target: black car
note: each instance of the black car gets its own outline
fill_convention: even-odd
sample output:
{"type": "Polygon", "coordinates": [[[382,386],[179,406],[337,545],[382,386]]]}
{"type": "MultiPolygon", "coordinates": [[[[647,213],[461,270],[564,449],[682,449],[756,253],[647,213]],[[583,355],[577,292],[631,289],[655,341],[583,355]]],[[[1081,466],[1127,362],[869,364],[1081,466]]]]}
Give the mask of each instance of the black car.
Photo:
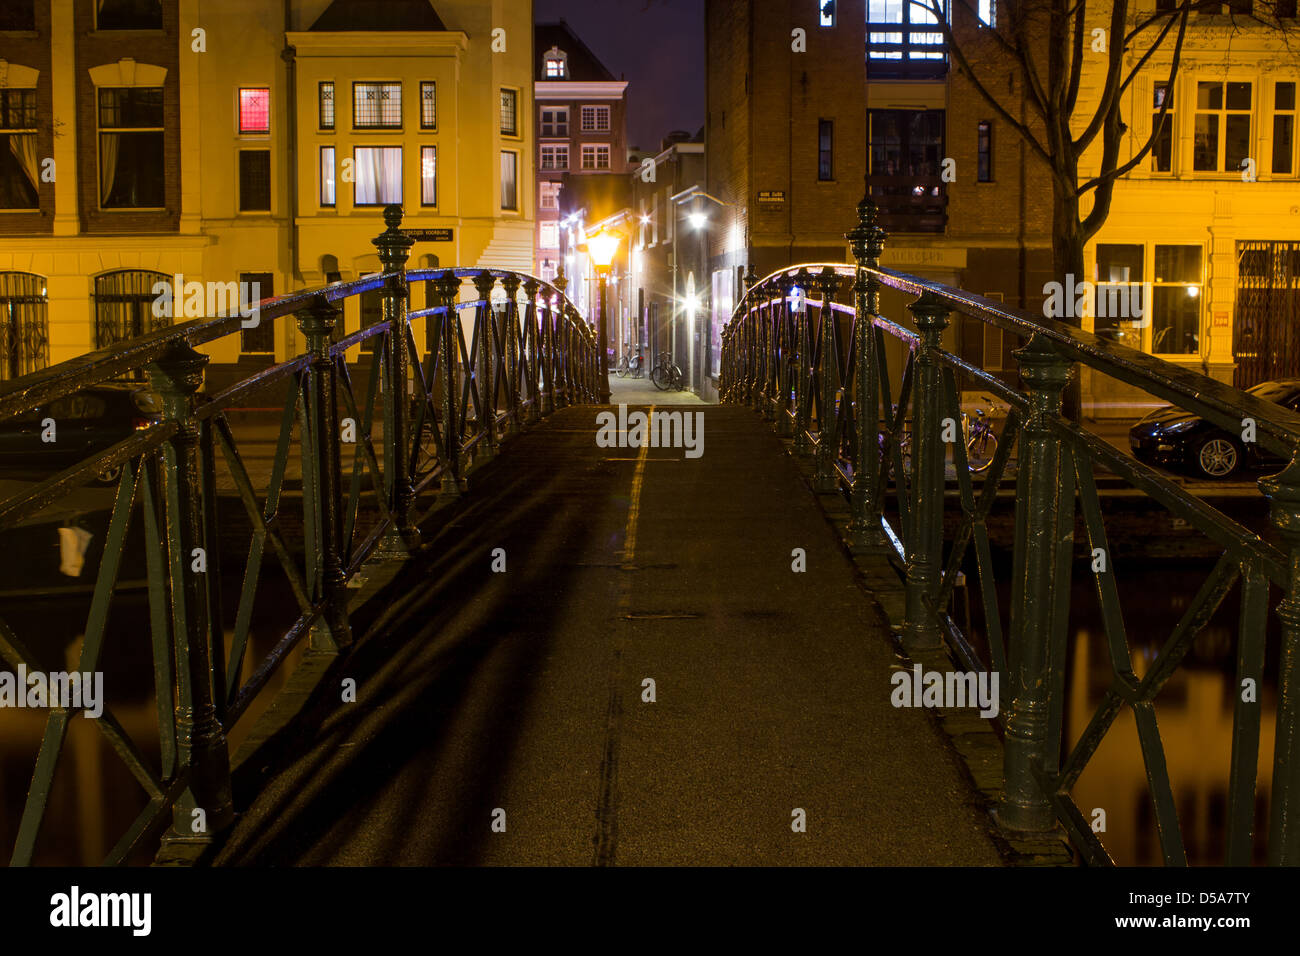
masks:
{"type": "MultiPolygon", "coordinates": [[[[1187,468],[1199,478],[1226,479],[1245,468],[1258,469],[1280,466],[1286,462],[1268,452],[1256,442],[1243,442],[1240,433],[1230,433],[1194,414],[1176,406],[1169,406],[1148,414],[1130,429],[1130,444],[1135,458],[1150,464],[1187,468]]],[[[1283,379],[1261,383],[1247,390],[1251,394],[1300,413],[1300,379],[1283,379]]]]}
{"type": "MultiPolygon", "coordinates": [[[[160,421],[158,400],[154,394],[140,384],[108,383],[84,389],[50,402],[16,417],[0,421],[0,472],[40,472],[44,476],[72,466],[128,437],[135,431],[150,427],[160,421]]],[[[101,482],[114,482],[121,474],[121,465],[101,470],[97,476],[101,482]]]]}

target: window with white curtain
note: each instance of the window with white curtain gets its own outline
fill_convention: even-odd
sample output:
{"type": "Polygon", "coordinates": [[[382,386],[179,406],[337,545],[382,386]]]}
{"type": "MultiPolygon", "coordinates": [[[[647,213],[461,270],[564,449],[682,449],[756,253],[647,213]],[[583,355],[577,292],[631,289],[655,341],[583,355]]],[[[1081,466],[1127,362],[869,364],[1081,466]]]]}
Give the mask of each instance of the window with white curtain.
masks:
{"type": "Polygon", "coordinates": [[[39,205],[39,163],[37,140],[36,89],[0,89],[0,209],[36,209],[39,205]]]}
{"type": "Polygon", "coordinates": [[[384,205],[402,202],[402,147],[356,147],[354,151],[355,205],[384,205]]]}
{"type": "Polygon", "coordinates": [[[336,162],[335,146],[325,146],[320,149],[320,204],[324,207],[336,207],[336,182],[335,178],[336,162]]]}
{"type": "Polygon", "coordinates": [[[98,90],[100,204],[102,208],[161,208],[165,206],[165,185],[163,114],[163,88],[102,88],[98,90]]]}
{"type": "Polygon", "coordinates": [[[501,151],[501,208],[505,210],[516,211],[518,207],[518,179],[517,175],[518,161],[518,153],[511,151],[501,151]]]}
{"type": "Polygon", "coordinates": [[[422,146],[421,151],[421,203],[426,206],[437,206],[437,159],[435,146],[422,146]]]}

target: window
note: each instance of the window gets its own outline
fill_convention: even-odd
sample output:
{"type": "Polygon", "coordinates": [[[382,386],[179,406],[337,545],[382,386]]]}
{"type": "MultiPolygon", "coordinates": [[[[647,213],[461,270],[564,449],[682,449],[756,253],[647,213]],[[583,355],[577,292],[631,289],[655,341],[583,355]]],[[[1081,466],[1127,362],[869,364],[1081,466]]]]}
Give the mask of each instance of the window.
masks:
{"type": "Polygon", "coordinates": [[[558,223],[552,222],[545,222],[540,224],[539,229],[539,247],[545,249],[558,249],[559,245],[559,228],[558,223]]]}
{"type": "Polygon", "coordinates": [[[558,210],[559,206],[558,199],[560,186],[558,183],[542,182],[540,185],[540,208],[546,210],[558,210]]]}
{"type": "Polygon", "coordinates": [[[354,152],[354,204],[359,206],[366,205],[384,205],[402,202],[402,147],[355,147],[354,152]]]}
{"type": "Polygon", "coordinates": [[[436,105],[436,83],[431,81],[421,82],[421,129],[428,130],[435,130],[437,114],[436,105]]]}
{"type": "Polygon", "coordinates": [[[829,181],[833,179],[833,121],[823,119],[819,121],[818,142],[818,181],[829,181]]]}
{"type": "Polygon", "coordinates": [[[269,212],[271,208],[271,166],[269,150],[242,150],[239,154],[239,207],[241,212],[269,212]]]}
{"type": "Polygon", "coordinates": [[[543,108],[542,113],[542,137],[565,137],[569,136],[568,117],[568,107],[559,108],[543,108]]]}
{"type": "Polygon", "coordinates": [[[1172,172],[1172,166],[1175,119],[1173,96],[1172,91],[1166,83],[1158,83],[1153,86],[1152,117],[1152,128],[1154,132],[1160,121],[1160,112],[1162,108],[1166,109],[1166,113],[1152,146],[1151,163],[1152,172],[1172,172]]]}
{"type": "Polygon", "coordinates": [[[518,185],[517,178],[518,154],[512,151],[501,151],[501,208],[505,210],[516,211],[518,207],[518,185]]]}
{"type": "Polygon", "coordinates": [[[986,26],[996,26],[996,5],[995,0],[978,0],[977,16],[981,23],[986,26]]]}
{"type": "Polygon", "coordinates": [[[546,170],[567,170],[569,166],[569,145],[542,145],[541,150],[541,169],[546,170]]]}
{"type": "Polygon", "coordinates": [[[161,30],[163,26],[161,0],[98,0],[97,30],[161,30]]]}
{"type": "Polygon", "coordinates": [[[581,131],[586,132],[606,132],[610,130],[610,106],[582,106],[581,111],[581,131]]]}
{"type": "Polygon", "coordinates": [[[1201,265],[1202,249],[1199,245],[1155,245],[1154,250],[1154,288],[1151,309],[1152,352],[1158,354],[1197,354],[1199,350],[1200,308],[1202,285],[1201,265]]]}
{"type": "Polygon", "coordinates": [[[156,315],[152,309],[157,297],[153,290],[158,283],[171,285],[172,277],[159,273],[147,271],[118,271],[96,277],[94,287],[95,321],[95,348],[100,349],[172,325],[171,315],[156,315]]]}
{"type": "MultiPolygon", "coordinates": [[[[275,320],[260,320],[256,326],[241,329],[241,351],[246,354],[273,354],[275,350],[274,345],[275,320]]],[[[241,291],[241,304],[254,305],[265,299],[273,297],[274,276],[270,273],[240,273],[241,290],[249,290],[245,293],[241,291]]]]}
{"type": "Polygon", "coordinates": [[[353,83],[353,128],[358,129],[400,129],[402,124],[401,117],[401,83],[353,83]]]}
{"type": "Polygon", "coordinates": [[[977,131],[977,182],[993,182],[991,121],[986,120],[978,122],[977,131]]]}
{"type": "Polygon", "coordinates": [[[239,90],[239,134],[270,134],[270,90],[266,88],[244,88],[239,90]]]}
{"type": "Polygon", "coordinates": [[[326,146],[320,148],[320,206],[325,207],[336,207],[336,155],[334,146],[326,146]]]}
{"type": "Polygon", "coordinates": [[[819,10],[819,25],[822,27],[834,27],[836,24],[836,0],[813,0],[817,3],[819,10]]]}
{"type": "Polygon", "coordinates": [[[31,31],[36,29],[35,22],[35,0],[6,0],[4,7],[0,9],[0,31],[31,31]]]}
{"type": "Polygon", "coordinates": [[[34,209],[39,207],[39,162],[37,140],[37,124],[36,89],[0,89],[0,209],[34,209]]]}
{"type": "Polygon", "coordinates": [[[159,88],[101,88],[98,92],[100,199],[102,208],[162,208],[165,204],[164,179],[163,90],[159,88]]]}
{"type": "Polygon", "coordinates": [[[607,145],[583,144],[581,155],[581,170],[610,170],[610,147],[607,145]]]}
{"type": "Polygon", "coordinates": [[[1275,83],[1271,172],[1276,175],[1291,175],[1295,172],[1294,159],[1295,152],[1296,86],[1294,81],[1275,83]]]}
{"type": "Polygon", "coordinates": [[[1252,87],[1250,83],[1234,82],[1202,82],[1197,83],[1193,169],[1199,171],[1237,172],[1243,168],[1243,163],[1250,155],[1250,133],[1252,98],[1252,87]]]}
{"type": "Polygon", "coordinates": [[[553,46],[546,54],[544,58],[544,78],[550,80],[562,80],[567,78],[567,54],[553,46]]]}
{"type": "Polygon", "coordinates": [[[37,275],[14,272],[0,272],[0,381],[13,379],[45,368],[48,364],[48,303],[45,278],[37,275]]]}
{"type": "Polygon", "coordinates": [[[320,130],[335,130],[334,82],[327,81],[319,83],[319,97],[318,122],[320,130]]]}
{"type": "Polygon", "coordinates": [[[913,232],[942,232],[946,224],[946,187],[941,177],[944,152],[944,110],[869,110],[868,184],[871,195],[882,214],[881,224],[883,228],[913,232]]]}
{"type": "MultiPolygon", "coordinates": [[[[946,70],[946,47],[942,33],[932,30],[938,22],[933,12],[910,0],[868,0],[868,38],[867,51],[869,72],[876,75],[942,75],[946,70]]],[[[946,2],[940,0],[940,7],[946,12],[946,2]]]]}
{"type": "Polygon", "coordinates": [[[423,206],[437,206],[437,177],[436,146],[422,146],[421,151],[421,200],[423,206]]]}
{"type": "Polygon", "coordinates": [[[1149,293],[1144,294],[1143,280],[1145,247],[1140,244],[1099,244],[1097,248],[1097,266],[1094,310],[1094,331],[1097,335],[1139,350],[1143,348],[1142,337],[1146,322],[1146,309],[1150,306],[1149,293]]]}
{"type": "Polygon", "coordinates": [[[517,102],[518,96],[517,91],[503,88],[500,92],[500,128],[503,135],[513,136],[518,135],[517,110],[517,102]]]}

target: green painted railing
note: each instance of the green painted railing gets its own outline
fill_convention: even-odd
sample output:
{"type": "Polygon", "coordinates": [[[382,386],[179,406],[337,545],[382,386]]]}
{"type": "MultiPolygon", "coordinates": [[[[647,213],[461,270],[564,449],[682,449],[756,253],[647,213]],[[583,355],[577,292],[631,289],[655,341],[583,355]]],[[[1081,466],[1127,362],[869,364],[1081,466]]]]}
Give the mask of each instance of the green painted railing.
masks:
{"type": "MultiPolygon", "coordinates": [[[[1281,590],[1277,709],[1266,859],[1273,864],[1300,865],[1300,458],[1300,416],[1242,391],[1067,325],[956,289],[879,267],[885,239],[871,201],[864,200],[849,239],[856,263],[795,266],[759,279],[753,276],[723,335],[722,401],[752,407],[793,440],[794,452],[814,456],[816,488],[846,494],[852,515],[848,530],[855,551],[892,555],[905,572],[905,619],[900,634],[905,650],[932,649],[946,641],[964,667],[998,671],[1005,702],[998,717],[1005,744],[1005,794],[997,819],[1009,831],[1038,834],[1062,825],[1086,861],[1108,864],[1112,859],[1070,794],[1124,706],[1135,716],[1163,858],[1168,865],[1188,862],[1153,702],[1236,581],[1241,580],[1241,605],[1234,687],[1263,685],[1270,582],[1281,590]],[[1222,549],[1222,556],[1140,680],[1134,673],[1113,560],[1093,563],[1111,670],[1111,682],[1082,735],[1066,753],[1062,741],[1076,514],[1081,514],[1092,554],[1112,555],[1095,475],[1101,467],[1139,490],[1222,549]],[[1062,415],[1062,389],[1082,365],[1182,407],[1236,434],[1253,418],[1259,443],[1291,463],[1258,483],[1281,545],[1272,543],[1062,415]],[[955,312],[1018,337],[1019,390],[943,348],[942,336],[955,312]],[[961,417],[959,383],[997,397],[1009,407],[991,463],[983,475],[972,477],[963,440],[948,441],[961,417]],[[1019,456],[1014,479],[1014,537],[1009,606],[1002,608],[987,521],[1014,452],[1019,456]],[[987,660],[947,610],[971,548],[978,577],[970,586],[982,605],[987,660]],[[882,286],[914,296],[911,327],[879,314],[882,286]],[[885,337],[897,339],[905,356],[899,377],[891,379],[885,337]],[[946,460],[951,453],[957,494],[946,496],[946,460]],[[954,532],[945,536],[945,511],[959,509],[954,532]]],[[[1229,762],[1226,863],[1252,863],[1261,718],[1259,698],[1237,692],[1230,754],[1216,755],[1229,762]]]]}
{"type": "MultiPolygon", "coordinates": [[[[211,844],[233,819],[229,735],[304,636],[312,653],[334,655],[351,643],[347,583],[367,562],[403,559],[419,544],[419,506],[461,494],[468,467],[492,458],[502,441],[559,407],[596,401],[598,359],[595,333],[556,284],[513,272],[475,269],[405,270],[412,240],[401,232],[402,208],[390,205],[383,214],[388,228],[375,241],[385,273],[262,301],[262,323],[293,316],[307,343],[307,353],[244,379],[215,395],[201,396],[207,358],[194,347],[241,332],[241,315],[186,322],[0,385],[0,422],[125,373],[145,371],[163,401],[163,421],[0,503],[0,535],[112,469],[122,468],[85,628],[78,672],[99,672],[129,528],[142,521],[151,626],[152,669],[158,726],[158,762],[153,761],[106,708],[95,724],[143,790],[146,803],[104,860],[121,864],[171,823],[164,845],[211,844]],[[264,485],[250,476],[229,416],[244,398],[278,388],[283,396],[270,478],[264,485]],[[218,471],[233,487],[252,531],[244,567],[222,566],[219,537],[232,502],[218,494],[218,471]],[[295,606],[298,616],[254,667],[247,661],[255,609],[269,604],[295,606]],[[342,300],[381,289],[383,320],[344,337],[334,337],[342,300]],[[372,373],[364,396],[354,393],[345,354],[368,347],[372,373]],[[284,479],[295,444],[302,463],[301,512],[291,515],[284,479]],[[431,323],[428,360],[421,366],[410,325],[416,317],[431,323]],[[408,282],[429,282],[429,308],[408,313],[408,282]],[[222,607],[223,575],[240,580],[237,607],[222,607]],[[301,521],[303,547],[292,546],[284,529],[287,520],[301,521]],[[281,568],[274,581],[263,567],[269,554],[281,568]],[[355,441],[343,440],[344,419],[354,422],[355,441]],[[472,313],[468,343],[462,311],[472,313]],[[460,300],[467,280],[475,295],[460,300]]],[[[75,821],[47,821],[51,792],[73,712],[56,706],[50,710],[10,860],[13,865],[31,864],[42,828],[65,840],[75,821]]],[[[44,669],[34,642],[14,632],[0,611],[0,658],[12,668],[44,669]]]]}

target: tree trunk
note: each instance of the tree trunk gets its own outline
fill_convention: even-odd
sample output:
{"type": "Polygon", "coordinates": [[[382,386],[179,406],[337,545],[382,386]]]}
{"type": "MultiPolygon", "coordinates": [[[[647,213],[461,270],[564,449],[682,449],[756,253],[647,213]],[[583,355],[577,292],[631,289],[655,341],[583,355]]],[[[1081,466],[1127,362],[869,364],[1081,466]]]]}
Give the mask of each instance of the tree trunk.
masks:
{"type": "MultiPolygon", "coordinates": [[[[1078,328],[1082,327],[1081,317],[1073,304],[1077,297],[1074,290],[1086,279],[1084,263],[1084,238],[1077,197],[1071,188],[1068,192],[1063,188],[1059,177],[1054,180],[1053,239],[1053,280],[1062,284],[1066,306],[1063,315],[1054,317],[1078,328]]],[[[1069,421],[1078,422],[1081,417],[1081,395],[1080,372],[1076,364],[1063,393],[1063,414],[1069,421]]],[[[1067,182],[1077,181],[1076,175],[1069,175],[1067,182]]]]}

